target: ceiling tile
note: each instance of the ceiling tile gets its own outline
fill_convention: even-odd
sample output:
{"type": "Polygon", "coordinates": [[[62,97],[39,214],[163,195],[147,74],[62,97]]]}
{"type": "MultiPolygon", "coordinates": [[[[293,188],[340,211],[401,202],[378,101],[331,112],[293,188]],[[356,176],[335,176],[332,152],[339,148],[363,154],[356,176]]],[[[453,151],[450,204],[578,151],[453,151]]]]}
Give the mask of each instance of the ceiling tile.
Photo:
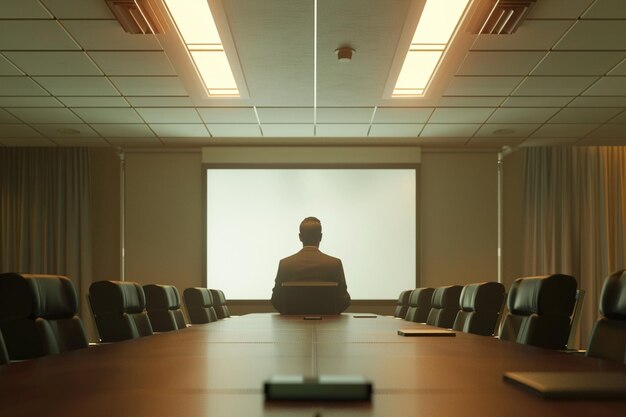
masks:
{"type": "Polygon", "coordinates": [[[617,76],[621,75],[626,76],[626,58],[612,70],[608,74],[612,76],[617,76]]]}
{"type": "Polygon", "coordinates": [[[0,19],[48,19],[52,17],[40,3],[36,0],[2,0],[0,10],[0,19]]]}
{"type": "Polygon", "coordinates": [[[125,32],[117,20],[64,20],[63,25],[73,37],[77,40],[84,50],[88,51],[95,50],[162,50],[155,36],[151,35],[135,35],[125,32]]]}
{"type": "Polygon", "coordinates": [[[604,75],[623,59],[624,55],[620,52],[600,52],[596,51],[574,52],[552,51],[546,57],[532,73],[532,75],[604,75]]]}
{"type": "Polygon", "coordinates": [[[523,138],[528,136],[541,126],[540,124],[484,124],[475,135],[476,137],[511,138],[523,138]]]}
{"type": "Polygon", "coordinates": [[[575,96],[579,94],[592,84],[598,78],[594,77],[547,77],[529,77],[525,79],[515,91],[512,95],[519,96],[575,96]]]}
{"type": "Polygon", "coordinates": [[[109,147],[111,146],[105,139],[96,137],[90,138],[59,137],[52,140],[60,146],[67,147],[109,147]]]}
{"type": "Polygon", "coordinates": [[[118,92],[106,77],[34,77],[34,79],[51,93],[56,96],[119,96],[118,92]]]}
{"type": "Polygon", "coordinates": [[[626,124],[607,124],[602,126],[590,134],[589,137],[598,138],[626,138],[626,124]]]}
{"type": "Polygon", "coordinates": [[[203,123],[195,109],[189,108],[136,108],[137,112],[139,113],[146,123],[203,123]]]}
{"type": "Polygon", "coordinates": [[[124,95],[129,96],[186,96],[187,92],[178,77],[110,77],[110,79],[124,95]]]}
{"type": "Polygon", "coordinates": [[[199,108],[197,109],[203,121],[207,123],[257,123],[257,119],[253,107],[244,107],[240,108],[199,108]]]}
{"type": "Polygon", "coordinates": [[[122,97],[105,96],[107,97],[57,97],[65,106],[70,107],[130,107],[129,103],[122,97]]]}
{"type": "Polygon", "coordinates": [[[49,94],[30,78],[26,77],[0,77],[0,96],[48,96],[49,94]]]}
{"type": "Polygon", "coordinates": [[[626,110],[624,111],[623,111],[615,117],[611,119],[608,123],[621,123],[626,124],[626,110]]]}
{"type": "Polygon", "coordinates": [[[44,136],[54,138],[60,137],[67,138],[84,138],[97,137],[98,134],[86,124],[34,124],[31,126],[44,135],[44,136]]]}
{"type": "Polygon", "coordinates": [[[369,124],[359,124],[344,123],[340,124],[316,124],[315,136],[326,137],[364,137],[368,134],[369,124]]]}
{"type": "Polygon", "coordinates": [[[532,7],[526,19],[548,19],[552,18],[561,19],[575,19],[581,16],[582,14],[594,0],[538,0],[532,7]]]}
{"type": "Polygon", "coordinates": [[[3,138],[0,135],[0,143],[5,146],[18,147],[45,147],[56,146],[52,140],[42,137],[31,138],[25,137],[13,137],[3,138]]]}
{"type": "Polygon", "coordinates": [[[499,75],[527,75],[545,55],[545,52],[508,51],[470,51],[466,56],[456,75],[480,75],[484,76],[499,75]]]}
{"type": "Polygon", "coordinates": [[[194,107],[192,100],[188,97],[128,97],[127,95],[126,99],[132,106],[137,107],[194,107]]]}
{"type": "Polygon", "coordinates": [[[84,52],[65,52],[57,51],[55,52],[5,52],[5,55],[24,72],[29,75],[102,75],[102,73],[94,64],[84,52]]]}
{"type": "Polygon", "coordinates": [[[523,147],[536,146],[556,146],[573,145],[577,143],[580,139],[572,138],[527,138],[519,145],[523,147]]]}
{"type": "Polygon", "coordinates": [[[565,106],[575,97],[509,97],[502,103],[502,107],[556,107],[560,108],[565,106]]]}
{"type": "Polygon", "coordinates": [[[130,148],[145,148],[150,147],[159,148],[163,146],[162,141],[155,137],[151,138],[145,137],[132,137],[128,138],[118,137],[111,137],[106,139],[110,144],[115,147],[130,148]]]}
{"type": "Polygon", "coordinates": [[[626,8],[623,0],[597,0],[587,12],[583,15],[583,19],[626,19],[626,8]]]}
{"type": "Polygon", "coordinates": [[[162,137],[167,137],[171,138],[178,137],[182,138],[187,137],[210,137],[209,132],[204,124],[150,124],[150,126],[157,136],[162,137]]]}
{"type": "Polygon", "coordinates": [[[0,129],[0,138],[31,138],[42,137],[39,133],[30,127],[24,124],[3,124],[0,129]]]}
{"type": "Polygon", "coordinates": [[[176,75],[177,74],[164,52],[151,51],[145,52],[134,51],[130,52],[126,51],[116,51],[114,52],[90,52],[89,54],[105,74],[123,76],[132,75],[155,76],[159,75],[163,76],[176,75]]]}
{"type": "Polygon", "coordinates": [[[10,108],[9,111],[24,122],[29,123],[80,123],[81,121],[76,115],[66,108],[53,107],[55,108],[10,108]]]}
{"type": "Polygon", "coordinates": [[[88,123],[142,123],[144,122],[134,109],[130,108],[73,108],[72,110],[83,120],[88,123]]]}
{"type": "Polygon", "coordinates": [[[581,138],[600,125],[595,124],[546,124],[537,130],[531,137],[556,138],[568,137],[571,138],[581,138]]]}
{"type": "Polygon", "coordinates": [[[373,120],[373,123],[394,123],[398,124],[405,123],[425,123],[433,112],[434,108],[404,108],[378,107],[373,120]]]}
{"type": "Polygon", "coordinates": [[[565,108],[555,115],[548,123],[603,123],[610,119],[619,113],[622,109],[614,108],[565,108]]]}
{"type": "Polygon", "coordinates": [[[63,105],[53,97],[49,96],[43,96],[39,97],[0,97],[0,107],[6,107],[4,108],[13,107],[63,107],[63,105]]]}
{"type": "Polygon", "coordinates": [[[371,121],[374,109],[373,107],[367,107],[363,108],[317,108],[316,117],[317,123],[365,123],[369,125],[370,121],[371,121]]]}
{"type": "Polygon", "coordinates": [[[480,128],[481,124],[427,124],[421,132],[420,137],[447,137],[451,138],[456,137],[462,137],[469,138],[480,128]]]}
{"type": "Polygon", "coordinates": [[[11,50],[77,50],[81,48],[67,34],[59,23],[53,20],[4,20],[0,26],[0,50],[6,51],[11,50]]]}
{"type": "Polygon", "coordinates": [[[428,121],[430,123],[482,123],[486,121],[493,112],[494,108],[436,108],[428,121]]]}
{"type": "Polygon", "coordinates": [[[545,108],[536,107],[532,108],[500,108],[495,111],[493,115],[489,118],[488,123],[544,123],[558,111],[558,108],[545,108]]]}
{"type": "Polygon", "coordinates": [[[509,95],[518,84],[522,81],[523,77],[454,77],[451,81],[444,94],[448,96],[504,96],[509,95]]]}
{"type": "Polygon", "coordinates": [[[368,137],[417,137],[424,125],[422,124],[410,124],[389,123],[385,124],[372,124],[369,133],[368,137]]]}
{"type": "Polygon", "coordinates": [[[505,99],[505,97],[441,97],[438,102],[438,106],[443,107],[496,107],[500,105],[505,99]]]}
{"type": "Polygon", "coordinates": [[[598,50],[600,46],[604,51],[615,50],[626,50],[626,23],[622,20],[579,20],[567,34],[554,48],[556,50],[598,50]]]}
{"type": "Polygon", "coordinates": [[[616,96],[614,97],[579,97],[572,101],[567,107],[626,107],[626,96],[616,96]]]}
{"type": "Polygon", "coordinates": [[[264,124],[261,126],[264,137],[312,137],[314,134],[314,128],[312,124],[264,124]]]}
{"type": "Polygon", "coordinates": [[[568,29],[572,25],[573,21],[565,20],[526,20],[514,34],[501,36],[493,35],[479,35],[472,47],[473,50],[550,50],[554,44],[568,29]]]}
{"type": "Polygon", "coordinates": [[[62,19],[69,18],[74,19],[78,18],[91,19],[111,19],[114,17],[104,0],[42,0],[46,7],[53,13],[56,18],[62,19]]]}
{"type": "Polygon", "coordinates": [[[23,123],[11,114],[4,110],[0,109],[0,124],[5,124],[7,123],[12,124],[16,124],[23,123]]]}
{"type": "Polygon", "coordinates": [[[626,77],[603,77],[594,84],[587,90],[582,94],[585,96],[626,96],[626,77]]]}
{"type": "Polygon", "coordinates": [[[313,108],[266,108],[258,107],[257,111],[261,124],[268,123],[313,123],[313,108]]]}
{"type": "Polygon", "coordinates": [[[224,124],[207,124],[207,128],[208,128],[213,137],[261,137],[261,132],[257,124],[245,124],[241,123],[233,124],[226,123],[224,124]]]}
{"type": "Polygon", "coordinates": [[[151,137],[155,136],[146,124],[93,124],[90,126],[103,136],[109,138],[119,137],[120,138],[130,138],[151,137]]]}
{"type": "Polygon", "coordinates": [[[0,76],[5,76],[24,75],[20,70],[7,59],[5,57],[0,54],[0,76]]]}

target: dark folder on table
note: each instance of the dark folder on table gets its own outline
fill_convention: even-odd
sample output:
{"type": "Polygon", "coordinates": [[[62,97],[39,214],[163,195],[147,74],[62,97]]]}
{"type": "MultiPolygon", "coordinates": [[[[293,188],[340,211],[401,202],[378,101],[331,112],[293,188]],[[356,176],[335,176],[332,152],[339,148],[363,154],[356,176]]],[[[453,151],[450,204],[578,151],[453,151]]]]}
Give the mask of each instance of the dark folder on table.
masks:
{"type": "Polygon", "coordinates": [[[626,373],[622,372],[506,372],[504,376],[504,380],[528,390],[545,398],[590,399],[626,399],[626,373]]]}

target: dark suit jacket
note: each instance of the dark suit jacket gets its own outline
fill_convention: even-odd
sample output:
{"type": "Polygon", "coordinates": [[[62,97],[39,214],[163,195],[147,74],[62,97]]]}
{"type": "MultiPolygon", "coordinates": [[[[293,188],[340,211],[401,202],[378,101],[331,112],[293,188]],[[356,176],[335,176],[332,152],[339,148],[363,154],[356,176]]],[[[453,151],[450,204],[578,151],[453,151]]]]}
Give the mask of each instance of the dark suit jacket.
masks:
{"type": "Polygon", "coordinates": [[[335,301],[340,313],[350,305],[350,296],[348,292],[341,260],[323,253],[318,248],[311,246],[305,246],[301,251],[280,261],[272,295],[272,304],[279,312],[283,313],[283,289],[281,286],[283,282],[296,281],[318,281],[335,282],[338,284],[337,291],[338,300],[329,300],[331,303],[335,301]]]}

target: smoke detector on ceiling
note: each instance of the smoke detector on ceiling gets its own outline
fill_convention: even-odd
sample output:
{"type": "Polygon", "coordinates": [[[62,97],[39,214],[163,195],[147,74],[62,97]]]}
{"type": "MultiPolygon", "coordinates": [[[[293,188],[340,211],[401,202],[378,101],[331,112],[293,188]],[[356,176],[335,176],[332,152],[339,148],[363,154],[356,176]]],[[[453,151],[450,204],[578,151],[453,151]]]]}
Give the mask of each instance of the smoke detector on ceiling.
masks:
{"type": "Polygon", "coordinates": [[[347,62],[351,61],[353,55],[356,51],[353,49],[349,47],[341,47],[337,49],[336,48],[335,52],[340,62],[347,62]]]}

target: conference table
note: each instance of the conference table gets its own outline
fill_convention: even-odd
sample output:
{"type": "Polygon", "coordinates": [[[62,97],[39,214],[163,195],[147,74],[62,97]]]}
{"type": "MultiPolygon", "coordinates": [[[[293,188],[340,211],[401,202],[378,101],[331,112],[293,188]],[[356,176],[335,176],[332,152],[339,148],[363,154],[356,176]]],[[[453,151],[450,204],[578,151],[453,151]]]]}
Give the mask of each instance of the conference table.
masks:
{"type": "Polygon", "coordinates": [[[457,332],[456,337],[402,337],[397,334],[397,329],[430,327],[425,325],[382,316],[359,317],[354,314],[324,317],[320,320],[306,320],[301,316],[282,316],[275,314],[251,314],[162,334],[11,364],[0,368],[0,416],[126,417],[161,416],[199,417],[214,416],[252,417],[257,416],[420,416],[424,417],[481,416],[525,417],[534,416],[626,416],[626,400],[546,400],[503,381],[503,373],[509,371],[626,371],[625,365],[457,332]],[[317,374],[361,375],[373,382],[372,401],[330,402],[264,401],[263,382],[276,374],[317,374]]]}

